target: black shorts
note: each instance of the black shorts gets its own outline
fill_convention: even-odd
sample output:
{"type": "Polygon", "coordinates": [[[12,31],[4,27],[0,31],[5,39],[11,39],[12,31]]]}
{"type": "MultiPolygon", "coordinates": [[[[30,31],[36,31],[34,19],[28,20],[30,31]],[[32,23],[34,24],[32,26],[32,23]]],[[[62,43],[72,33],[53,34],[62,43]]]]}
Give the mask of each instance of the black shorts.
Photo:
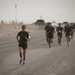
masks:
{"type": "Polygon", "coordinates": [[[55,36],[51,35],[46,36],[51,39],[53,39],[53,37],[55,36]]]}
{"type": "Polygon", "coordinates": [[[62,39],[62,33],[59,33],[57,34],[59,38],[60,36],[62,39]]]}
{"type": "Polygon", "coordinates": [[[27,49],[28,47],[27,43],[19,43],[19,47],[22,47],[23,49],[27,49]]]}
{"type": "Polygon", "coordinates": [[[68,33],[65,34],[67,38],[69,36],[71,35],[68,33]]]}

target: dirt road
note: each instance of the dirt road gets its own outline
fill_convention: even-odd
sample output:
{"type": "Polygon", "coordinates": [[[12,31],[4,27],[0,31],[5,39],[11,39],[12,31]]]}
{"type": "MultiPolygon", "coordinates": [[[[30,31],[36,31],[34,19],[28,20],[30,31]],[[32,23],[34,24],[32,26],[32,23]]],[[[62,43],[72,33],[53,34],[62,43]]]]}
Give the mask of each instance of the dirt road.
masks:
{"type": "Polygon", "coordinates": [[[0,75],[75,75],[75,35],[74,38],[71,40],[70,45],[71,46],[67,46],[66,41],[66,40],[63,35],[62,41],[62,45],[60,47],[57,42],[57,37],[55,32],[54,42],[52,46],[52,48],[49,48],[46,42],[45,33],[44,31],[40,30],[41,31],[37,31],[33,32],[35,31],[30,32],[31,40],[32,41],[28,42],[29,46],[27,51],[27,55],[26,64],[24,66],[19,64],[19,57],[18,48],[18,44],[15,37],[17,36],[15,35],[3,37],[0,37],[0,75]]]}

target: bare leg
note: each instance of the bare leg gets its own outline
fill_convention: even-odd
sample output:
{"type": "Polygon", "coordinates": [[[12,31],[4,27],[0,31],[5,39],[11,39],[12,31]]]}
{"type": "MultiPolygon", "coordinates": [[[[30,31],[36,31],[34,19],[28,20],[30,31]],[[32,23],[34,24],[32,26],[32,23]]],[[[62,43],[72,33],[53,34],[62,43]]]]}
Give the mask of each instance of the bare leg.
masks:
{"type": "Polygon", "coordinates": [[[48,40],[49,47],[51,47],[51,39],[49,37],[48,40]]]}
{"type": "Polygon", "coordinates": [[[21,65],[22,61],[22,51],[21,47],[19,47],[19,50],[20,62],[19,62],[21,65]]]}
{"type": "Polygon", "coordinates": [[[69,37],[67,37],[67,46],[69,46],[69,37]]]}
{"type": "Polygon", "coordinates": [[[19,54],[21,60],[22,58],[22,49],[23,48],[19,47],[19,54]]]}
{"type": "Polygon", "coordinates": [[[61,43],[61,38],[62,37],[58,36],[58,40],[59,46],[61,43]]]}
{"type": "Polygon", "coordinates": [[[71,35],[71,39],[73,39],[73,32],[71,35]]]}
{"type": "Polygon", "coordinates": [[[53,45],[53,39],[50,39],[50,41],[53,45]]]}
{"type": "Polygon", "coordinates": [[[58,38],[58,44],[59,42],[59,36],[58,38]]]}
{"type": "Polygon", "coordinates": [[[23,64],[25,64],[26,56],[26,49],[23,49],[23,64]]]}

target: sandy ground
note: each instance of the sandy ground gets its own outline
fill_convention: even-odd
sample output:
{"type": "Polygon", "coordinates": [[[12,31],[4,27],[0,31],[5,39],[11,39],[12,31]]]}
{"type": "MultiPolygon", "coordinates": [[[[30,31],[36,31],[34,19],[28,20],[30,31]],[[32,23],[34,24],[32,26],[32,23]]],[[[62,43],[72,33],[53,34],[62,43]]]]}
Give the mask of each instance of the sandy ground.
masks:
{"type": "MultiPolygon", "coordinates": [[[[17,31],[21,31],[21,29],[22,25],[18,25],[12,24],[14,25],[10,24],[0,24],[0,37],[7,36],[16,35],[17,33],[17,31]]],[[[29,31],[34,31],[39,30],[39,26],[35,25],[26,25],[26,30],[29,31]]]]}
{"type": "MultiPolygon", "coordinates": [[[[10,24],[0,24],[0,29],[17,29],[15,28],[21,29],[21,27],[22,25],[10,24]]],[[[32,29],[36,30],[34,29],[39,29],[39,26],[31,24],[30,25],[26,25],[28,31],[29,30],[34,30],[32,29]]]]}

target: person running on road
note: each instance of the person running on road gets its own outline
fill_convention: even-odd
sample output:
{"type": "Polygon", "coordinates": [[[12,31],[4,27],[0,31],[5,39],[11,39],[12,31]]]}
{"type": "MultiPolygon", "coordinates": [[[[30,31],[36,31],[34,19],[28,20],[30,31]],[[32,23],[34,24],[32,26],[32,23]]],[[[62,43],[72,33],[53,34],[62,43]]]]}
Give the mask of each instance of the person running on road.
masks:
{"type": "Polygon", "coordinates": [[[28,40],[29,42],[30,38],[29,34],[26,30],[26,25],[22,25],[22,31],[18,32],[17,36],[16,37],[16,38],[19,43],[19,49],[20,61],[19,63],[21,64],[23,60],[23,64],[25,64],[26,56],[26,50],[28,46],[27,43],[28,40]],[[22,54],[22,49],[23,51],[23,57],[22,54]]]}
{"type": "Polygon", "coordinates": [[[61,27],[61,23],[59,23],[59,25],[56,30],[57,32],[58,40],[58,44],[61,45],[61,41],[62,35],[63,27],[61,27]]]}
{"type": "Polygon", "coordinates": [[[67,46],[69,46],[69,44],[71,37],[70,38],[72,30],[69,24],[67,24],[64,28],[65,35],[67,40],[67,46]]]}
{"type": "Polygon", "coordinates": [[[72,23],[71,26],[70,26],[72,30],[71,37],[71,39],[73,39],[74,31],[74,27],[72,23]]]}
{"type": "Polygon", "coordinates": [[[49,29],[49,24],[47,22],[47,25],[45,26],[46,36],[46,40],[48,44],[48,42],[47,31],[48,27],[49,29]]]}
{"type": "Polygon", "coordinates": [[[47,24],[49,27],[47,29],[47,34],[49,47],[51,47],[51,43],[53,43],[54,31],[55,33],[54,26],[53,28],[52,23],[48,22],[47,24]]]}

